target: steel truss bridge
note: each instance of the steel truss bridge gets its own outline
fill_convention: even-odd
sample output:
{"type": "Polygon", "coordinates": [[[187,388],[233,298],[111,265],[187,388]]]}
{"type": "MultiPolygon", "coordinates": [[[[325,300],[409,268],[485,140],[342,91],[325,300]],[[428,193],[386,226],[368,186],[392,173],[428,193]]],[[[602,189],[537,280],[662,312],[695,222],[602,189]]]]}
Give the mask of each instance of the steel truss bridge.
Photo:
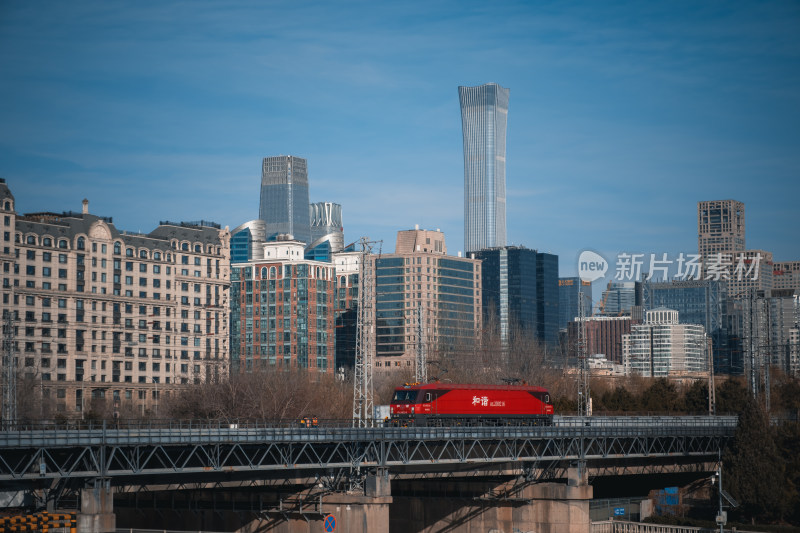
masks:
{"type": "Polygon", "coordinates": [[[612,464],[704,464],[716,460],[720,451],[734,434],[737,417],[701,417],[556,417],[553,426],[525,427],[393,427],[359,428],[325,426],[314,428],[285,427],[255,422],[228,424],[187,422],[145,423],[118,428],[102,423],[71,429],[67,426],[21,427],[0,432],[0,484],[8,488],[53,490],[58,487],[85,487],[100,481],[120,487],[147,484],[162,485],[201,480],[212,483],[219,480],[286,479],[302,476],[350,477],[379,470],[390,475],[427,473],[431,475],[511,464],[545,471],[549,466],[581,463],[602,468],[612,464]]]}

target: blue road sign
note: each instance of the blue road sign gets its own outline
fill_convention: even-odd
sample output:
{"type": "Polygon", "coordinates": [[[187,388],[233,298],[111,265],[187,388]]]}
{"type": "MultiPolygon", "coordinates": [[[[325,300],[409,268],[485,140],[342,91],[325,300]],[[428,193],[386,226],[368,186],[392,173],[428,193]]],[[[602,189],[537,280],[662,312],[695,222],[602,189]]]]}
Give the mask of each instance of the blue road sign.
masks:
{"type": "Polygon", "coordinates": [[[623,507],[616,507],[614,510],[614,515],[617,516],[624,516],[625,514],[625,508],[623,507]]]}
{"type": "Polygon", "coordinates": [[[324,517],[324,528],[327,533],[331,533],[335,531],[337,526],[335,515],[330,514],[324,517]]]}

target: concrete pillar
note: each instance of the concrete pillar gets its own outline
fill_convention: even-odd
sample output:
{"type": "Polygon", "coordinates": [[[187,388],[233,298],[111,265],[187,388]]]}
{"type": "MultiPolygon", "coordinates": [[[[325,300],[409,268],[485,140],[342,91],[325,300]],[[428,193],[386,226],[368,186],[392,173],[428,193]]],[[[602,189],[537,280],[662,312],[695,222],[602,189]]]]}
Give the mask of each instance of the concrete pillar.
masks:
{"type": "Polygon", "coordinates": [[[520,508],[518,512],[518,529],[522,531],[535,531],[539,533],[589,533],[591,526],[589,503],[593,495],[593,488],[588,485],[580,485],[574,486],[557,483],[543,483],[526,487],[522,493],[522,497],[530,499],[530,504],[520,508]]]}
{"type": "Polygon", "coordinates": [[[588,485],[572,486],[563,483],[519,484],[513,482],[503,483],[463,479],[443,481],[426,480],[418,483],[406,482],[399,489],[406,493],[421,493],[421,496],[394,496],[391,514],[392,523],[397,530],[431,533],[444,530],[454,533],[484,533],[488,532],[505,533],[517,532],[556,533],[590,533],[589,501],[592,497],[592,487],[588,485]]]}
{"type": "Polygon", "coordinates": [[[113,511],[113,488],[106,486],[98,486],[92,488],[82,489],[80,498],[81,502],[81,510],[77,517],[77,533],[102,533],[111,532],[116,529],[116,518],[113,511]]]}
{"type": "Polygon", "coordinates": [[[238,533],[316,533],[325,531],[326,520],[331,525],[335,524],[335,533],[389,533],[389,511],[392,501],[390,481],[386,470],[374,475],[367,475],[364,482],[364,490],[363,494],[329,493],[322,496],[321,505],[317,508],[308,510],[302,515],[290,511],[284,517],[277,513],[266,520],[258,519],[240,529],[238,533]]]}

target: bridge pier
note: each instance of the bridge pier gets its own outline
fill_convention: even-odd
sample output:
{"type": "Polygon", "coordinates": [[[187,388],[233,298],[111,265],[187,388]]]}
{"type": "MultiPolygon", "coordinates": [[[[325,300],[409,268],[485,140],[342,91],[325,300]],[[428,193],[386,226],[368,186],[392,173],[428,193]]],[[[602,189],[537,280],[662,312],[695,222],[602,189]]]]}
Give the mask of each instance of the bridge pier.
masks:
{"type": "Polygon", "coordinates": [[[347,533],[389,533],[389,511],[392,501],[390,481],[387,470],[365,476],[362,492],[354,494],[348,493],[329,493],[322,495],[317,508],[312,512],[308,510],[302,514],[290,511],[282,514],[273,514],[267,519],[257,519],[240,529],[238,533],[314,533],[326,530],[326,520],[332,531],[347,533]]]}
{"type": "Polygon", "coordinates": [[[77,517],[77,533],[103,533],[116,530],[116,518],[113,509],[113,488],[106,484],[98,483],[93,487],[81,489],[80,494],[80,503],[81,507],[80,512],[77,517]]]}
{"type": "MultiPolygon", "coordinates": [[[[588,533],[590,529],[589,503],[592,498],[592,487],[586,484],[543,483],[453,480],[447,481],[428,480],[423,482],[401,482],[395,492],[390,518],[395,530],[431,533],[444,530],[456,533],[484,533],[488,532],[505,533],[519,532],[554,533],[588,533]]],[[[576,482],[582,479],[577,475],[576,482]]]]}

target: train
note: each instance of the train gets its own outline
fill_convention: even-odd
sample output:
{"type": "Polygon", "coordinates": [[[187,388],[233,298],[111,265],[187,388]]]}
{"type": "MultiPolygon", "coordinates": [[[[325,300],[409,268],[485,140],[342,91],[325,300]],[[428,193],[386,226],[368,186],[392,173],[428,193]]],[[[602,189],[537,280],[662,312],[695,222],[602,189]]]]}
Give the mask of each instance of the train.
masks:
{"type": "Polygon", "coordinates": [[[549,393],[545,388],[526,385],[500,385],[448,384],[436,382],[425,384],[406,384],[395,389],[390,405],[390,413],[388,423],[393,426],[488,426],[511,425],[552,425],[554,412],[549,393]]]}

